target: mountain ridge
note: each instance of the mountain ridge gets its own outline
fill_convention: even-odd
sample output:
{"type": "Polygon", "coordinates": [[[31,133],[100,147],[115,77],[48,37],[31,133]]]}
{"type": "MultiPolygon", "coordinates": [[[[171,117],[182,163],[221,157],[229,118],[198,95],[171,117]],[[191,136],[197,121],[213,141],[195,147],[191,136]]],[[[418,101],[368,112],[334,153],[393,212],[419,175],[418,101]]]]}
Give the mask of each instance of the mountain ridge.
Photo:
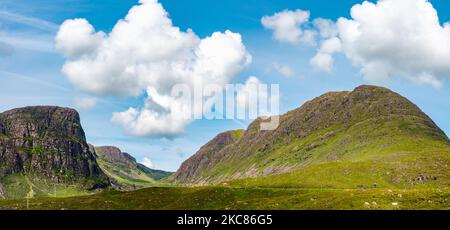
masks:
{"type": "Polygon", "coordinates": [[[113,182],[114,187],[118,189],[129,190],[157,185],[161,179],[163,179],[171,175],[171,173],[160,170],[151,169],[137,162],[135,158],[126,152],[123,152],[118,148],[114,146],[92,146],[97,156],[97,161],[102,169],[110,178],[113,182]]]}
{"type": "MultiPolygon", "coordinates": [[[[383,154],[392,158],[396,156],[403,161],[413,156],[435,158],[436,161],[443,160],[444,164],[449,163],[448,154],[450,147],[448,138],[442,130],[424,113],[414,104],[402,96],[383,87],[362,85],[352,91],[330,92],[306,102],[298,108],[290,111],[280,117],[280,125],[273,131],[259,131],[260,118],[253,121],[238,140],[218,151],[209,154],[208,160],[201,157],[204,146],[214,149],[215,146],[204,145],[200,151],[184,162],[180,168],[171,179],[174,183],[199,185],[214,184],[232,180],[259,177],[261,184],[265,177],[281,174],[289,174],[322,164],[330,164],[342,161],[349,161],[348,165],[352,165],[351,161],[372,162],[382,168],[390,168],[394,164],[392,159],[379,157],[383,154]],[[421,148],[444,152],[433,156],[418,153],[421,148]],[[410,155],[398,156],[401,152],[410,152],[410,155]]],[[[391,179],[403,174],[395,171],[389,176],[383,175],[371,176],[373,183],[382,184],[389,186],[404,183],[415,176],[420,177],[419,172],[412,172],[404,173],[406,178],[391,179]]],[[[440,182],[447,184],[449,179],[448,168],[442,168],[443,175],[438,177],[440,182]]],[[[341,179],[345,181],[345,176],[339,174],[341,170],[336,170],[341,179]]],[[[359,186],[349,181],[345,186],[359,186]]],[[[431,169],[422,170],[423,173],[430,174],[431,169]]],[[[369,170],[361,169],[359,173],[364,174],[369,170]]],[[[311,183],[311,186],[319,186],[320,183],[311,183]]],[[[290,183],[294,183],[295,178],[290,178],[290,183]]],[[[420,165],[424,167],[429,165],[420,165]]]]}

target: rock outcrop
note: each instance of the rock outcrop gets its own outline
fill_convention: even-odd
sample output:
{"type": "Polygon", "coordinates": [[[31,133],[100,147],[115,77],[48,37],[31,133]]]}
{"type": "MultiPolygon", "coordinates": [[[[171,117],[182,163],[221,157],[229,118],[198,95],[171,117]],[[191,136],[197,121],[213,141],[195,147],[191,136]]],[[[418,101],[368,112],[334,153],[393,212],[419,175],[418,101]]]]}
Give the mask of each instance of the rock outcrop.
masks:
{"type": "Polygon", "coordinates": [[[90,150],[85,138],[85,134],[80,123],[80,118],[78,112],[73,109],[50,106],[36,106],[15,109],[1,113],[0,116],[0,178],[14,174],[26,174],[32,176],[47,178],[57,183],[81,183],[85,188],[90,189],[100,188],[109,186],[109,180],[101,170],[96,161],[95,155],[90,150]]]}

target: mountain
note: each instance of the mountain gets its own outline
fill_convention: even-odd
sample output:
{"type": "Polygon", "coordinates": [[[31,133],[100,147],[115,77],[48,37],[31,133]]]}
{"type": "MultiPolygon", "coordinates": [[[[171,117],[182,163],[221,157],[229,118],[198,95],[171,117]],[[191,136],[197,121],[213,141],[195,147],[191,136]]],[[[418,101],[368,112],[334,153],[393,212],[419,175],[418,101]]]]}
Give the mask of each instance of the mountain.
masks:
{"type": "Polygon", "coordinates": [[[176,182],[186,183],[191,181],[196,178],[201,178],[202,174],[207,170],[211,170],[218,162],[225,157],[226,152],[222,151],[226,147],[231,145],[235,143],[240,139],[244,132],[244,130],[233,130],[224,132],[218,135],[199,149],[197,153],[190,158],[184,162],[173,176],[172,180],[176,182]]]}
{"type": "Polygon", "coordinates": [[[36,106],[14,109],[0,114],[0,195],[7,197],[21,197],[36,195],[44,195],[62,193],[74,193],[108,187],[110,185],[109,180],[99,167],[93,153],[86,142],[85,134],[80,123],[80,118],[78,112],[72,109],[49,106],[36,106]]]}
{"type": "Polygon", "coordinates": [[[97,156],[97,161],[102,169],[112,180],[116,188],[123,189],[134,189],[144,187],[153,186],[157,184],[159,180],[163,179],[171,175],[171,173],[159,170],[150,169],[143,165],[136,162],[136,159],[129,154],[121,151],[119,148],[112,146],[102,146],[100,147],[93,147],[97,156]]]}
{"type": "Polygon", "coordinates": [[[275,187],[336,188],[417,187],[445,187],[450,185],[450,143],[448,137],[431,119],[409,100],[386,88],[364,85],[356,88],[352,91],[326,93],[281,116],[279,127],[271,131],[260,131],[261,119],[257,119],[249,125],[248,130],[226,132],[218,135],[182,164],[178,171],[170,178],[173,183],[200,185],[221,183],[240,186],[275,187]]]}
{"type": "Polygon", "coordinates": [[[137,163],[137,168],[141,171],[145,173],[155,180],[157,181],[166,179],[166,178],[170,177],[173,173],[173,172],[164,171],[164,170],[151,169],[144,165],[140,163],[137,163]]]}

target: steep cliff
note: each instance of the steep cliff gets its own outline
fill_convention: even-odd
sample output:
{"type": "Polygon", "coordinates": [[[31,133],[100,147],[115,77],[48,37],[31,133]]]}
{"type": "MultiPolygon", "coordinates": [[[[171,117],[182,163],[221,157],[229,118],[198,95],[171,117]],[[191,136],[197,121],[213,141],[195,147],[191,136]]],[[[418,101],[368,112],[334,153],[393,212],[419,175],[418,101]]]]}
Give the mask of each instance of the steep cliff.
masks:
{"type": "Polygon", "coordinates": [[[33,107],[27,107],[10,110],[0,114],[0,179],[14,175],[25,175],[29,178],[42,178],[47,179],[56,183],[78,184],[84,188],[89,189],[103,188],[109,186],[109,180],[103,173],[96,162],[95,155],[89,150],[89,146],[86,142],[85,134],[81,126],[79,114],[73,109],[48,106],[37,106],[33,107]]]}

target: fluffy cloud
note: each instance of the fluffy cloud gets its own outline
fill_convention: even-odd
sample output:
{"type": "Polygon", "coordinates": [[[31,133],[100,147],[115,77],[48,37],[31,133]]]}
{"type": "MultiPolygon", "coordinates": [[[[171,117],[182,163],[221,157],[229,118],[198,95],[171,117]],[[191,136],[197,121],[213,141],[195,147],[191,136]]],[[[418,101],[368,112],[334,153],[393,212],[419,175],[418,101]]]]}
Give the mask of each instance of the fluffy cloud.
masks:
{"type": "Polygon", "coordinates": [[[341,18],[337,21],[337,25],[344,53],[352,62],[355,66],[359,67],[365,78],[370,81],[382,81],[395,76],[403,76],[411,79],[419,83],[427,83],[439,88],[440,83],[437,77],[450,74],[450,26],[448,22],[443,25],[439,23],[438,15],[431,3],[426,0],[386,0],[375,3],[365,2],[361,4],[354,5],[351,10],[351,19],[341,18]]]}
{"type": "Polygon", "coordinates": [[[262,17],[261,22],[264,27],[268,29],[273,30],[273,35],[275,39],[281,42],[285,42],[294,44],[303,43],[311,45],[315,45],[315,38],[316,34],[314,30],[302,29],[302,26],[306,25],[309,21],[310,14],[308,11],[298,10],[300,9],[294,11],[286,10],[276,13],[271,16],[266,16],[262,17]]]}
{"type": "MultiPolygon", "coordinates": [[[[309,21],[310,13],[299,9],[294,11],[288,10],[281,11],[271,16],[265,16],[260,20],[263,26],[268,29],[273,30],[273,35],[276,40],[293,44],[297,44],[301,43],[313,46],[317,46],[318,40],[322,40],[317,54],[310,60],[310,64],[316,69],[331,72],[333,68],[333,64],[334,60],[332,54],[341,50],[341,45],[340,40],[336,37],[338,33],[336,24],[332,21],[327,19],[319,18],[309,21]]],[[[283,66],[275,66],[275,69],[282,74],[290,71],[283,66]]]]}
{"type": "Polygon", "coordinates": [[[314,68],[328,72],[332,72],[333,67],[334,59],[332,56],[333,53],[341,51],[342,47],[340,39],[336,37],[332,37],[322,41],[317,53],[310,61],[310,63],[314,68]]]}
{"type": "MultiPolygon", "coordinates": [[[[122,126],[127,134],[133,136],[165,137],[171,139],[183,133],[185,126],[187,125],[192,121],[190,117],[183,116],[179,108],[182,108],[182,104],[189,104],[190,102],[186,101],[166,95],[162,95],[158,93],[153,89],[150,86],[147,91],[148,98],[146,100],[143,108],[130,108],[126,111],[113,113],[112,122],[122,126]]],[[[195,100],[194,104],[200,104],[201,102],[195,100]]]]}
{"type": "Polygon", "coordinates": [[[380,82],[388,80],[394,77],[403,77],[420,84],[428,84],[436,88],[442,87],[441,77],[450,74],[450,23],[440,24],[437,12],[428,0],[385,0],[373,3],[366,1],[361,4],[354,5],[351,10],[351,19],[341,18],[334,25],[327,21],[315,21],[315,27],[320,30],[322,39],[316,55],[310,60],[310,64],[316,68],[328,72],[332,71],[334,61],[332,54],[342,52],[360,71],[366,80],[373,82],[380,82]]]}
{"type": "Polygon", "coordinates": [[[109,95],[126,97],[133,96],[138,96],[146,92],[148,97],[143,108],[130,108],[126,111],[114,113],[112,121],[122,126],[128,134],[137,136],[170,137],[180,134],[190,121],[180,117],[175,108],[186,102],[171,96],[171,90],[174,85],[181,84],[192,86],[199,81],[204,84],[213,83],[223,86],[252,61],[242,41],[240,34],[229,31],[221,32],[216,32],[205,38],[199,38],[192,30],[182,31],[174,25],[162,5],[155,0],[140,0],[140,4],[131,8],[126,17],[117,22],[110,33],[96,32],[92,25],[84,19],[67,20],[61,26],[56,37],[56,47],[68,58],[62,70],[69,80],[81,90],[100,95],[109,95]]]}
{"type": "Polygon", "coordinates": [[[336,36],[338,32],[335,23],[329,19],[317,18],[318,19],[314,19],[313,22],[314,28],[318,30],[320,37],[324,38],[328,38],[336,36]]]}
{"type": "Polygon", "coordinates": [[[56,43],[55,45],[57,49],[58,49],[67,56],[70,57],[76,58],[82,55],[92,54],[103,41],[105,37],[105,33],[101,32],[96,33],[94,27],[85,19],[72,19],[64,21],[59,30],[55,39],[56,43]]]}
{"type": "Polygon", "coordinates": [[[324,53],[332,54],[336,52],[340,52],[342,47],[341,45],[341,41],[337,37],[333,37],[322,41],[319,50],[319,52],[324,53]]]}
{"type": "Polygon", "coordinates": [[[74,101],[76,107],[82,109],[91,109],[95,107],[97,103],[97,102],[95,98],[76,98],[74,101]]]}
{"type": "Polygon", "coordinates": [[[291,11],[287,10],[277,13],[270,17],[266,16],[262,19],[264,27],[274,30],[274,37],[281,41],[285,41],[293,43],[298,43],[305,31],[319,36],[311,36],[315,40],[308,43],[313,44],[319,44],[316,55],[310,59],[310,64],[316,69],[332,73],[334,61],[333,54],[342,53],[358,68],[365,79],[371,82],[381,82],[397,77],[405,78],[420,84],[428,84],[436,88],[442,86],[442,78],[450,74],[450,22],[441,24],[437,12],[428,0],[380,0],[375,3],[365,1],[361,4],[354,5],[351,9],[351,18],[339,18],[336,22],[326,19],[318,18],[309,23],[309,13],[301,10],[291,11]]]}
{"type": "Polygon", "coordinates": [[[330,73],[331,72],[332,72],[334,60],[332,56],[330,54],[326,53],[322,53],[318,52],[310,61],[310,63],[315,69],[320,70],[322,70],[330,73]]]}

